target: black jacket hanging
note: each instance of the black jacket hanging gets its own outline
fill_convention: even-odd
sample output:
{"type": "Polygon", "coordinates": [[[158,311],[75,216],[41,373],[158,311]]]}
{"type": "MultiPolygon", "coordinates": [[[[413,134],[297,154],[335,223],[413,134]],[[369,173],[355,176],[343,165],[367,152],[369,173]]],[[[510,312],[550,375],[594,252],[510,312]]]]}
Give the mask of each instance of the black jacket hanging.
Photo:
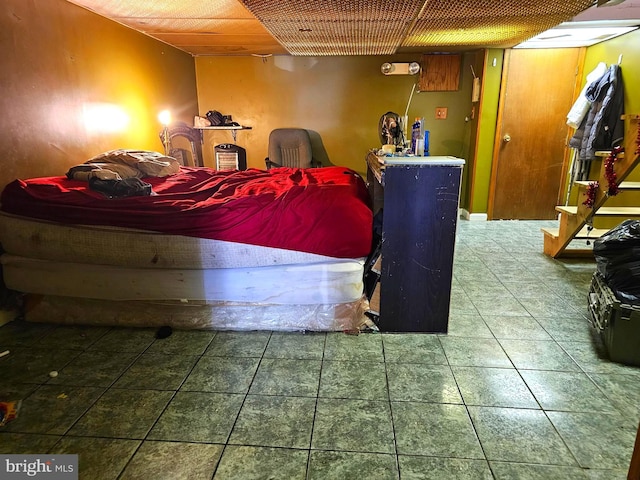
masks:
{"type": "Polygon", "coordinates": [[[578,159],[582,161],[594,160],[596,150],[609,150],[621,144],[624,136],[624,123],[621,118],[624,112],[624,91],[620,66],[616,64],[609,66],[607,71],[601,78],[590,85],[586,92],[586,97],[592,104],[588,113],[568,144],[578,150],[578,159]]]}

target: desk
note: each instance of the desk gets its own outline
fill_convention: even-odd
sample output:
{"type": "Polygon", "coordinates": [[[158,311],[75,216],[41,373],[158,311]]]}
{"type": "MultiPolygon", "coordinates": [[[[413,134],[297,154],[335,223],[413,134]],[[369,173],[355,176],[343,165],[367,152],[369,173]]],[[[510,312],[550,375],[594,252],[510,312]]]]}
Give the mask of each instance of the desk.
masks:
{"type": "Polygon", "coordinates": [[[374,212],[383,206],[382,253],[380,284],[380,309],[379,326],[382,331],[446,333],[448,325],[456,229],[457,225],[460,188],[464,160],[453,157],[378,157],[371,151],[367,156],[367,176],[374,212]]]}

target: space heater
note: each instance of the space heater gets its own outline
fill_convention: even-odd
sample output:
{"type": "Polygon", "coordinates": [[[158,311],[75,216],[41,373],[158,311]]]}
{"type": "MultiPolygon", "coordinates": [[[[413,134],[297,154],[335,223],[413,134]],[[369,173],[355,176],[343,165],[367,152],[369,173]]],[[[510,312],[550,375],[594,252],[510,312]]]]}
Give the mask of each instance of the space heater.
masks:
{"type": "Polygon", "coordinates": [[[221,144],[214,147],[216,167],[217,170],[247,170],[246,155],[246,150],[243,148],[234,144],[221,144]]]}

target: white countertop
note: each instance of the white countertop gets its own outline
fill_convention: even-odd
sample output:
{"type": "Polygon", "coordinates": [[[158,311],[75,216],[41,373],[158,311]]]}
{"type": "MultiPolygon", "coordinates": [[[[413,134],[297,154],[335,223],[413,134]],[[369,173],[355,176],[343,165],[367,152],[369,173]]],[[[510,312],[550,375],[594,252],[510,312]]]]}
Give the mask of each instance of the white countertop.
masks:
{"type": "Polygon", "coordinates": [[[407,157],[388,157],[378,157],[383,161],[385,166],[419,165],[436,166],[442,165],[447,166],[458,166],[464,165],[466,160],[451,156],[429,156],[419,157],[415,156],[407,157]]]}

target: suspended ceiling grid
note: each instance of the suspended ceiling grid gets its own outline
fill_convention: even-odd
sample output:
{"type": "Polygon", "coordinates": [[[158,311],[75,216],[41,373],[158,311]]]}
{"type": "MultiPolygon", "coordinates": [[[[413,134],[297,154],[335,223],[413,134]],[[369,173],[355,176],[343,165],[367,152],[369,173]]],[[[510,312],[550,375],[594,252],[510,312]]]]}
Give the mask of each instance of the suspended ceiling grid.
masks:
{"type": "Polygon", "coordinates": [[[251,55],[286,54],[306,56],[355,55],[386,55],[396,53],[443,51],[488,47],[509,48],[583,12],[594,5],[594,0],[405,0],[393,2],[386,0],[159,0],[74,0],[71,2],[178,48],[193,55],[251,55]]]}

